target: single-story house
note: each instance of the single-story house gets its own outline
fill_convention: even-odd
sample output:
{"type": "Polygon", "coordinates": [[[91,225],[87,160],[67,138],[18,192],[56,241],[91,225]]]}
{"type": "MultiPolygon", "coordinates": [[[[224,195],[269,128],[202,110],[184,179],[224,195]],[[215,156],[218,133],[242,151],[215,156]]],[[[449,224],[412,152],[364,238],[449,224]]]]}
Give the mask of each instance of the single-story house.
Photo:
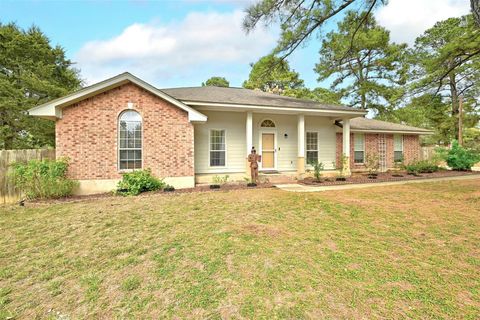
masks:
{"type": "Polygon", "coordinates": [[[323,163],[326,170],[334,170],[339,167],[343,155],[348,158],[346,171],[363,169],[367,154],[373,153],[378,155],[382,171],[393,167],[396,161],[402,159],[407,163],[419,157],[419,135],[431,133],[425,129],[363,118],[367,112],[346,106],[325,104],[242,88],[202,87],[159,89],[128,73],[124,73],[36,107],[29,110],[29,115],[54,120],[56,131],[56,157],[68,157],[70,162],[68,173],[69,177],[80,181],[80,193],[91,193],[113,190],[124,172],[149,167],[153,174],[177,188],[193,187],[197,183],[209,183],[214,175],[229,175],[231,180],[240,180],[249,175],[247,156],[253,145],[262,156],[259,169],[261,173],[298,177],[304,175],[311,162],[318,161],[323,163]]]}

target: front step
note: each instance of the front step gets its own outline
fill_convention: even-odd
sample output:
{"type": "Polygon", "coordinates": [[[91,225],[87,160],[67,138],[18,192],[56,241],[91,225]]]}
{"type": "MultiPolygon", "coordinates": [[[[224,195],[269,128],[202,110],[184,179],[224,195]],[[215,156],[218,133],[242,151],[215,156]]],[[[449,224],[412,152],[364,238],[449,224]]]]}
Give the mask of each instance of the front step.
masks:
{"type": "Polygon", "coordinates": [[[297,182],[296,175],[289,175],[278,173],[265,172],[261,172],[260,174],[259,172],[259,180],[263,182],[263,181],[268,180],[268,182],[275,184],[284,183],[295,183],[297,182]]]}
{"type": "Polygon", "coordinates": [[[259,174],[269,175],[280,174],[280,172],[276,170],[262,170],[264,171],[260,171],[259,174]]]}

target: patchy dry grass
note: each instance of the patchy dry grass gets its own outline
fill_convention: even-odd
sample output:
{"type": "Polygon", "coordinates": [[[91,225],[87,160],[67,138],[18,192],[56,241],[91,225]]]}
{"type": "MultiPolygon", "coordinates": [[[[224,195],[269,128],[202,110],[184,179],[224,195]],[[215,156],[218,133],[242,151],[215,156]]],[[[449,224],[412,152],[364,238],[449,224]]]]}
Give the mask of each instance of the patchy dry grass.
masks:
{"type": "Polygon", "coordinates": [[[104,199],[74,203],[2,208],[0,212],[0,319],[11,318],[234,318],[445,318],[478,319],[480,308],[480,180],[472,180],[307,194],[286,193],[278,190],[254,190],[104,199]]]}

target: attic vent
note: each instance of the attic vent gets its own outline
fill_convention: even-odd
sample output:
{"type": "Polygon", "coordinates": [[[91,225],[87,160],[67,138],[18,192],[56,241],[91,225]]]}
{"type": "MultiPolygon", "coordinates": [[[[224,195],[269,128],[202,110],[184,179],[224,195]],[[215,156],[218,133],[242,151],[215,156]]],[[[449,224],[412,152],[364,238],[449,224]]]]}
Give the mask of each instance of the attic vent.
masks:
{"type": "Polygon", "coordinates": [[[275,123],[271,120],[269,119],[264,120],[261,124],[261,127],[269,128],[273,128],[275,127],[275,123]]]}

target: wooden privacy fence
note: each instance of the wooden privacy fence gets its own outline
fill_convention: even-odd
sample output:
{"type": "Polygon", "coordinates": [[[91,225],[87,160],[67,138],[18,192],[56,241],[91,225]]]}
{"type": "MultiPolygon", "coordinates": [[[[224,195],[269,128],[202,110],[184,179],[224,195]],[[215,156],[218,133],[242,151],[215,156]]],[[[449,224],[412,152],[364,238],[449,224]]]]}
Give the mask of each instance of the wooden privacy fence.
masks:
{"type": "Polygon", "coordinates": [[[25,150],[0,150],[0,203],[12,203],[19,200],[21,195],[16,188],[10,176],[10,172],[12,171],[11,164],[16,162],[25,163],[30,160],[35,159],[55,159],[55,149],[27,149],[25,150]]]}
{"type": "Polygon", "coordinates": [[[432,159],[435,154],[435,151],[436,147],[434,146],[423,146],[425,147],[421,147],[421,152],[420,154],[421,160],[428,160],[432,159]]]}

